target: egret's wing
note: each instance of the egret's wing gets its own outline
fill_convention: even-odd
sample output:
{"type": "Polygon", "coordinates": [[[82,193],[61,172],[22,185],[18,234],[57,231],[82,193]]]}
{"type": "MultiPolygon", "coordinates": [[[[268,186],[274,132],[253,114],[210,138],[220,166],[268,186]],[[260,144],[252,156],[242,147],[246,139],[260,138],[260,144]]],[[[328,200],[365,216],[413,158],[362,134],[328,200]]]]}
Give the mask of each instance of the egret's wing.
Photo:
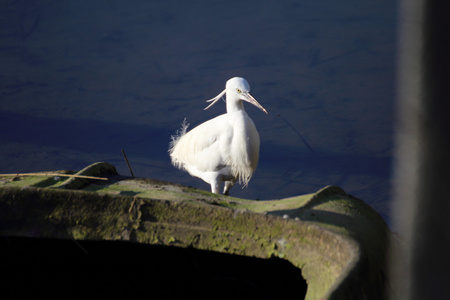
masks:
{"type": "Polygon", "coordinates": [[[231,141],[233,133],[233,128],[229,125],[226,114],[224,114],[203,123],[181,136],[176,142],[174,146],[171,150],[172,163],[178,167],[186,167],[186,165],[190,165],[203,172],[208,171],[214,171],[226,165],[229,160],[229,145],[231,141]]]}

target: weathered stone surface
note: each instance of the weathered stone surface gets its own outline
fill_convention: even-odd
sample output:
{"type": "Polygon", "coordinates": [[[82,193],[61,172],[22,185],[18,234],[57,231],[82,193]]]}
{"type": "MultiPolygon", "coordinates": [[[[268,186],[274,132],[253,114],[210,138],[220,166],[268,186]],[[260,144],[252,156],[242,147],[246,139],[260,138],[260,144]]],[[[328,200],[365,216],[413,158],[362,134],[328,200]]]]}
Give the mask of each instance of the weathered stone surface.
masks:
{"type": "Polygon", "coordinates": [[[81,184],[76,180],[42,176],[43,177],[0,178],[0,235],[85,240],[125,240],[138,243],[176,247],[191,247],[197,249],[262,258],[278,257],[287,260],[300,269],[308,284],[306,299],[384,299],[386,291],[386,257],[390,231],[379,215],[364,202],[349,195],[338,187],[330,186],[312,194],[271,201],[254,201],[223,196],[175,184],[149,179],[121,177],[110,164],[98,163],[78,172],[83,175],[110,177],[108,181],[82,179],[81,184]]]}

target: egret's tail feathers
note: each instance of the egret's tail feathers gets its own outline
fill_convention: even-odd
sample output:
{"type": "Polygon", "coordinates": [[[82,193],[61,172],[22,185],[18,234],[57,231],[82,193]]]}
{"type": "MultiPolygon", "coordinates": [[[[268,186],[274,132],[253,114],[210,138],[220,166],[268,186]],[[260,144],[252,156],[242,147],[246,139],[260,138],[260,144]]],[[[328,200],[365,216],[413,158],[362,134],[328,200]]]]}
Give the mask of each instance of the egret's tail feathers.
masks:
{"type": "Polygon", "coordinates": [[[169,145],[169,149],[168,152],[171,153],[172,153],[174,148],[178,141],[186,132],[190,124],[188,123],[187,122],[185,117],[182,123],[180,129],[176,131],[176,134],[171,136],[171,141],[169,145]]]}
{"type": "Polygon", "coordinates": [[[182,167],[182,163],[176,159],[173,155],[176,146],[181,137],[186,134],[187,128],[188,128],[190,124],[188,123],[187,122],[185,117],[184,119],[179,130],[177,130],[175,135],[171,136],[171,142],[170,142],[168,151],[171,158],[172,163],[175,167],[180,168],[182,167]]]}

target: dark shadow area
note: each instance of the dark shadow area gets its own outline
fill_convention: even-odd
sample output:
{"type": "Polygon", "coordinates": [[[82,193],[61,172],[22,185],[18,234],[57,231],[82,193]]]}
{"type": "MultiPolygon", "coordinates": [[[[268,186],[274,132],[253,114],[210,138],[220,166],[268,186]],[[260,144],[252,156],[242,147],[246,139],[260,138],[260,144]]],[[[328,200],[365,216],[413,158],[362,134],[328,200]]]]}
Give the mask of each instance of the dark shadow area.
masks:
{"type": "Polygon", "coordinates": [[[29,116],[22,114],[0,111],[0,126],[3,130],[0,133],[0,139],[9,142],[31,144],[39,146],[43,146],[60,147],[73,150],[93,152],[108,154],[116,154],[121,157],[120,150],[128,145],[140,145],[143,143],[148,147],[139,154],[157,156],[166,158],[170,137],[173,132],[159,128],[153,128],[149,126],[126,124],[115,122],[110,122],[91,120],[62,120],[29,116]]]}
{"type": "MultiPolygon", "coordinates": [[[[149,126],[90,120],[62,120],[33,117],[22,114],[0,111],[0,125],[3,129],[0,133],[0,139],[7,142],[23,143],[41,146],[61,147],[67,149],[101,153],[107,156],[114,155],[122,159],[120,149],[131,145],[134,157],[151,157],[167,161],[168,167],[170,167],[169,158],[167,151],[171,136],[177,131],[166,128],[153,128],[149,126]]],[[[314,156],[302,145],[298,147],[283,147],[273,144],[264,144],[261,149],[260,164],[264,164],[272,169],[278,168],[287,172],[302,170],[310,170],[310,172],[320,172],[342,174],[363,175],[372,174],[384,178],[390,175],[391,156],[383,157],[375,155],[351,153],[336,153],[320,150],[314,156]]]]}
{"type": "Polygon", "coordinates": [[[129,299],[139,297],[162,299],[187,299],[191,297],[195,299],[304,299],[307,286],[301,275],[301,270],[284,260],[276,258],[266,260],[192,249],[146,245],[128,242],[98,241],[79,241],[14,237],[1,237],[0,241],[1,265],[5,279],[3,283],[2,298],[9,299],[16,299],[24,297],[49,296],[64,299],[98,298],[107,299],[111,297],[129,299]]]}

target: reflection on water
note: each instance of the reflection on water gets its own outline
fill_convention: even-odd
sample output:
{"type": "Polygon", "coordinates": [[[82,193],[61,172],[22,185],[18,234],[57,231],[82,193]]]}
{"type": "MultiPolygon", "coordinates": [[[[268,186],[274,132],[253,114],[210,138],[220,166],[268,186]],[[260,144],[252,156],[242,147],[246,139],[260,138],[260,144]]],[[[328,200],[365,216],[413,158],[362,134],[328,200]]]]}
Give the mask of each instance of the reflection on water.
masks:
{"type": "Polygon", "coordinates": [[[120,149],[125,149],[136,176],[157,178],[209,189],[205,183],[173,168],[167,154],[169,140],[186,116],[192,127],[225,111],[225,105],[219,104],[207,111],[203,110],[205,102],[223,89],[227,79],[238,75],[246,78],[252,87],[252,93],[269,112],[268,116],[253,107],[245,106],[261,135],[261,152],[259,166],[247,189],[232,188],[232,196],[254,199],[274,199],[312,192],[327,185],[339,185],[354,196],[364,199],[388,220],[394,91],[395,3],[387,0],[374,3],[351,1],[344,6],[322,0],[311,3],[304,1],[224,1],[213,4],[207,1],[186,2],[178,1],[95,1],[89,2],[48,0],[44,1],[5,1],[0,4],[0,56],[1,64],[0,141],[0,173],[66,169],[80,169],[95,161],[107,161],[117,166],[120,173],[129,174],[120,149]]]}

